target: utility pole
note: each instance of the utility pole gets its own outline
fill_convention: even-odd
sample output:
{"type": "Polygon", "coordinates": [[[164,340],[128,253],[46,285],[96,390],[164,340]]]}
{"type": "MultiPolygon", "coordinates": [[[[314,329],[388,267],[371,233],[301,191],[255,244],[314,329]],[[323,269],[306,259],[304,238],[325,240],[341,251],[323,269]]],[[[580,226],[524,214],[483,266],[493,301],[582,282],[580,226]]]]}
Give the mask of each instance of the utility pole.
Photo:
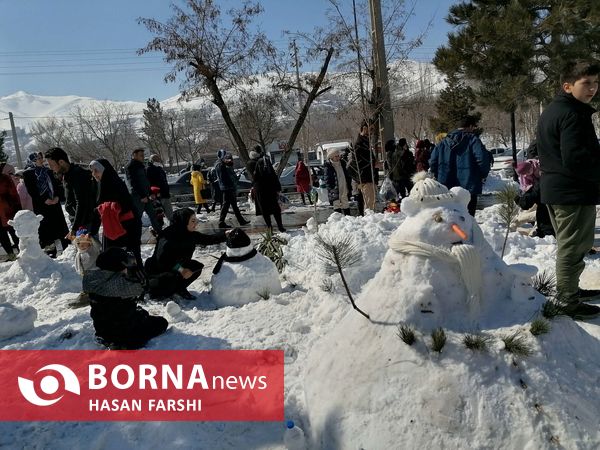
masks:
{"type": "MultiPolygon", "coordinates": [[[[296,80],[298,92],[298,110],[301,112],[303,99],[301,87],[299,68],[298,54],[298,50],[295,39],[292,42],[294,57],[296,73],[296,80]]],[[[307,134],[306,136],[307,130],[305,126],[302,127],[303,143],[303,152],[305,161],[308,163],[308,155],[307,134]]]]}
{"type": "Polygon", "coordinates": [[[379,134],[381,147],[389,140],[394,139],[394,133],[393,112],[392,112],[386,60],[380,0],[369,0],[372,30],[376,86],[377,98],[377,110],[380,126],[379,134]]]}
{"type": "Polygon", "coordinates": [[[355,42],[357,58],[357,62],[359,83],[361,99],[361,103],[364,119],[368,121],[368,116],[367,112],[366,103],[362,73],[362,68],[360,48],[360,44],[358,30],[358,26],[355,0],[353,0],[353,14],[354,22],[355,42]]]}
{"type": "Polygon", "coordinates": [[[18,169],[23,169],[23,165],[19,146],[17,136],[14,120],[12,112],[9,112],[9,118],[11,126],[13,143],[17,160],[17,165],[18,169]]]}

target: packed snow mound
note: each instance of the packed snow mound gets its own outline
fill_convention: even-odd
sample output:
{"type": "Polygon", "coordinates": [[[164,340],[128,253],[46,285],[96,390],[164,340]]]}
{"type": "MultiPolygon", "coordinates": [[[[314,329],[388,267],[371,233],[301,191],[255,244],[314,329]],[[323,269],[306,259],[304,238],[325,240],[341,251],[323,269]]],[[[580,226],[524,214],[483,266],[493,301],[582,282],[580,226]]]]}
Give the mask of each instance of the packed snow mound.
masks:
{"type": "Polygon", "coordinates": [[[36,302],[44,303],[43,299],[50,295],[67,291],[74,293],[79,292],[81,288],[81,277],[77,274],[73,265],[74,261],[75,250],[70,245],[58,259],[54,260],[44,253],[39,244],[38,230],[42,217],[28,210],[23,210],[18,212],[9,224],[13,226],[20,240],[19,245],[20,250],[17,260],[12,263],[6,263],[8,270],[0,270],[0,284],[4,289],[0,289],[0,303],[4,302],[15,303],[23,302],[37,307],[36,302]]]}
{"type": "Polygon", "coordinates": [[[331,332],[315,344],[308,359],[304,376],[311,437],[315,448],[399,448],[404,441],[411,442],[411,448],[462,448],[467,441],[472,448],[548,448],[555,436],[567,447],[586,448],[599,439],[598,423],[600,404],[592,400],[600,391],[597,381],[589,389],[584,387],[591,379],[598,380],[598,360],[589,366],[575,363],[600,355],[600,344],[568,318],[555,321],[549,334],[536,339],[529,331],[529,323],[540,311],[544,298],[531,289],[530,278],[536,270],[528,266],[507,266],[491,249],[479,227],[466,210],[468,195],[459,188],[443,189],[430,196],[413,196],[401,204],[407,218],[390,237],[390,245],[379,270],[356,299],[359,307],[370,315],[370,320],[351,310],[332,328],[331,332]],[[507,352],[502,339],[517,331],[530,347],[533,355],[526,359],[507,352]],[[481,353],[467,349],[463,342],[465,335],[482,333],[490,337],[489,349],[481,353]],[[444,330],[448,342],[439,354],[432,350],[430,333],[439,326],[444,330]],[[398,324],[411,325],[418,340],[410,347],[399,338],[398,324]],[[564,355],[573,355],[574,363],[565,365],[564,355]]]}
{"type": "Polygon", "coordinates": [[[37,317],[37,313],[36,309],[30,306],[20,307],[15,306],[9,303],[0,304],[0,339],[5,339],[20,335],[28,332],[34,328],[34,322],[37,317]]]}
{"type": "Polygon", "coordinates": [[[211,298],[217,307],[232,306],[239,306],[264,299],[282,292],[282,288],[277,269],[274,263],[264,255],[258,253],[253,257],[244,261],[234,262],[224,262],[219,272],[211,277],[211,298]]]}

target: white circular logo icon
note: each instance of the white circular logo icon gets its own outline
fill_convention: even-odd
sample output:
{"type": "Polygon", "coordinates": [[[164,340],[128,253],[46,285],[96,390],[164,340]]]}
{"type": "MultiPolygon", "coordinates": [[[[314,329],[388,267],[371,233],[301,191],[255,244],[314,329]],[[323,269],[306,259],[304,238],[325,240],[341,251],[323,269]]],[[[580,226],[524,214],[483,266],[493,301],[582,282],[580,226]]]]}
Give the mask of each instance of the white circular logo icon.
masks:
{"type": "MultiPolygon", "coordinates": [[[[65,390],[75,394],[80,395],[80,387],[79,382],[75,373],[65,366],[60,364],[50,364],[39,369],[36,373],[46,370],[57,372],[62,378],[65,390]]],[[[34,382],[26,378],[18,377],[18,385],[22,395],[29,402],[38,406],[48,406],[54,404],[60,400],[63,396],[63,394],[53,399],[46,400],[39,397],[35,389],[34,382]]],[[[56,394],[61,384],[54,374],[50,374],[43,377],[40,382],[39,388],[45,395],[50,396],[56,394]]]]}

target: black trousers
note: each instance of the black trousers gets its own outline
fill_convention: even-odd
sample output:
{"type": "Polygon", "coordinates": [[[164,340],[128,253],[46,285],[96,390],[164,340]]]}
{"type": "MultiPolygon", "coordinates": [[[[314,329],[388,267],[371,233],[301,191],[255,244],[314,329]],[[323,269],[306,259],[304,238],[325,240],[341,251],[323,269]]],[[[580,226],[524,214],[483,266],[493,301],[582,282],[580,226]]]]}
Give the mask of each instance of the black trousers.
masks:
{"type": "Polygon", "coordinates": [[[172,271],[155,273],[148,273],[154,269],[150,264],[146,263],[146,269],[149,281],[149,292],[151,297],[169,297],[176,293],[185,289],[200,276],[203,268],[203,264],[195,260],[192,259],[181,264],[183,267],[190,270],[194,273],[190,278],[185,279],[178,273],[172,271]]]}
{"type": "Polygon", "coordinates": [[[5,226],[7,227],[0,226],[0,244],[6,253],[10,254],[14,253],[9,235],[11,236],[15,245],[18,245],[19,241],[15,233],[13,228],[10,226],[5,226]]]}
{"type": "Polygon", "coordinates": [[[474,217],[477,205],[478,198],[478,194],[471,194],[471,199],[467,206],[468,211],[470,215],[474,217]]]}
{"type": "Polygon", "coordinates": [[[240,222],[244,222],[244,219],[239,210],[237,203],[236,190],[226,190],[222,192],[222,197],[223,201],[219,221],[224,222],[227,215],[229,211],[230,205],[232,209],[239,223],[240,222]]]}

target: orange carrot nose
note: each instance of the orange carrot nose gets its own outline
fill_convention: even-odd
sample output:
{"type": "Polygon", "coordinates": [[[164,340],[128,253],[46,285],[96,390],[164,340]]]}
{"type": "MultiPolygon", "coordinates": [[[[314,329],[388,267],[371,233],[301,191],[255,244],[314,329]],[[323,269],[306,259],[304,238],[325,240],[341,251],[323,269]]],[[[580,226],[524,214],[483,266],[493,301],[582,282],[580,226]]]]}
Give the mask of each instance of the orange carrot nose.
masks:
{"type": "Polygon", "coordinates": [[[468,237],[466,233],[456,224],[453,224],[452,223],[451,228],[462,240],[466,240],[468,237]]]}

